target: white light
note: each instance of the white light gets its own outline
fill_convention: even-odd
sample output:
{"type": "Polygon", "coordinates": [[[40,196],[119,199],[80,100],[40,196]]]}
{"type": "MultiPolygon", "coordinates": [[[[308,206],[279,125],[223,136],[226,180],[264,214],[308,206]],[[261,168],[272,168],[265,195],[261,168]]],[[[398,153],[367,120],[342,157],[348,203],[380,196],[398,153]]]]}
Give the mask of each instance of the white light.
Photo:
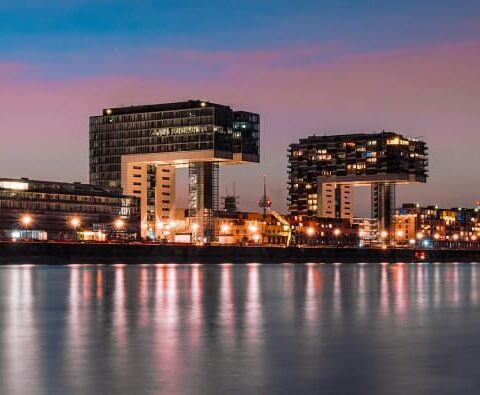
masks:
{"type": "Polygon", "coordinates": [[[22,224],[26,227],[30,225],[32,221],[32,217],[29,215],[24,215],[21,219],[22,224]]]}
{"type": "Polygon", "coordinates": [[[197,232],[196,231],[199,229],[199,224],[195,223],[194,222],[191,226],[193,231],[197,232]]]}
{"type": "Polygon", "coordinates": [[[312,227],[308,227],[306,233],[307,231],[307,235],[309,236],[313,236],[315,233],[315,229],[312,227]]]}
{"type": "Polygon", "coordinates": [[[260,240],[260,235],[256,234],[253,235],[253,240],[257,242],[260,240]]]}
{"type": "Polygon", "coordinates": [[[77,217],[75,217],[71,219],[70,224],[74,227],[76,228],[77,227],[80,225],[80,219],[77,217]]]}
{"type": "Polygon", "coordinates": [[[419,232],[416,234],[416,238],[419,240],[421,240],[424,236],[422,232],[419,232]]]}
{"type": "Polygon", "coordinates": [[[228,233],[230,230],[230,226],[227,224],[222,224],[221,227],[221,232],[224,233],[228,233]]]}
{"type": "Polygon", "coordinates": [[[28,183],[23,182],[5,181],[0,181],[0,188],[14,190],[28,190],[28,183]]]}
{"type": "Polygon", "coordinates": [[[257,226],[253,225],[249,225],[248,230],[249,228],[249,231],[253,233],[256,232],[257,232],[258,229],[257,226]]]}
{"type": "Polygon", "coordinates": [[[340,229],[334,229],[334,232],[333,232],[335,236],[339,236],[341,233],[340,229]]]}
{"type": "Polygon", "coordinates": [[[382,239],[383,238],[386,238],[388,236],[388,232],[384,230],[383,230],[380,235],[382,239]]]}

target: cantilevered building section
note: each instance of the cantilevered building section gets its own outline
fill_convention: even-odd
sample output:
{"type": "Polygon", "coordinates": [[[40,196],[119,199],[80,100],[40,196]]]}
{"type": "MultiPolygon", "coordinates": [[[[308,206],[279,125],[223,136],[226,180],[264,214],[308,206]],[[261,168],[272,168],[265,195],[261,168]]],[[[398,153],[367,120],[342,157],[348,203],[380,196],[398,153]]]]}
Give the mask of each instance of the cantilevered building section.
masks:
{"type": "Polygon", "coordinates": [[[212,219],[218,209],[218,166],[226,164],[259,163],[259,114],[242,111],[234,111],[228,106],[195,100],[185,102],[103,109],[103,115],[90,117],[90,182],[101,187],[122,187],[125,194],[139,197],[141,201],[142,236],[153,238],[158,236],[160,228],[175,218],[175,169],[180,168],[189,168],[189,212],[197,221],[195,233],[207,243],[216,239],[212,219]]]}
{"type": "Polygon", "coordinates": [[[395,206],[395,184],[426,183],[428,165],[426,144],[418,139],[408,138],[396,133],[383,132],[379,133],[350,134],[330,136],[313,136],[303,139],[289,147],[289,204],[291,215],[299,221],[313,217],[331,217],[353,219],[353,186],[372,186],[372,216],[379,220],[379,228],[385,230],[392,229],[395,206]]]}

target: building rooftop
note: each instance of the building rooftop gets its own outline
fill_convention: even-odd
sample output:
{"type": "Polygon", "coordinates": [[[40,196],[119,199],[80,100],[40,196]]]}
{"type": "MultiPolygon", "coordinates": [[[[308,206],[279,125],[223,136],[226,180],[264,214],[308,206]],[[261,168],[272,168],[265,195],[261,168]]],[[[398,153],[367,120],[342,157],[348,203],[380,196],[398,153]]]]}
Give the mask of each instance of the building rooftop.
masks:
{"type": "Polygon", "coordinates": [[[362,140],[376,138],[383,139],[393,137],[401,137],[413,141],[418,141],[418,139],[406,136],[396,132],[385,131],[379,132],[372,131],[372,132],[351,133],[351,134],[346,133],[342,134],[328,135],[314,135],[303,138],[299,140],[300,144],[304,143],[313,142],[332,142],[345,141],[362,140]]]}
{"type": "Polygon", "coordinates": [[[189,100],[185,101],[168,103],[157,104],[143,105],[120,107],[111,107],[103,109],[103,116],[114,115],[120,115],[142,113],[154,112],[169,111],[200,108],[215,107],[225,109],[230,109],[230,107],[223,105],[206,101],[198,100],[189,100]]]}
{"type": "Polygon", "coordinates": [[[69,183],[52,181],[32,180],[28,178],[13,179],[11,178],[0,178],[0,190],[27,191],[34,191],[52,193],[61,193],[83,195],[114,196],[122,196],[122,193],[121,189],[115,188],[108,189],[78,182],[69,183]]]}

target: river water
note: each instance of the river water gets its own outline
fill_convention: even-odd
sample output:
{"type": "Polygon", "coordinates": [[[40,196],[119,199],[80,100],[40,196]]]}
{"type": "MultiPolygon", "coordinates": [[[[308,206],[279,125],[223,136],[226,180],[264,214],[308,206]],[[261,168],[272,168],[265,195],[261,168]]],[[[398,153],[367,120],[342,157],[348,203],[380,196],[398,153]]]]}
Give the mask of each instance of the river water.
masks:
{"type": "Polygon", "coordinates": [[[258,265],[91,265],[59,266],[5,265],[0,267],[0,394],[268,394],[312,393],[365,394],[457,394],[480,393],[480,264],[428,264],[258,265]]]}

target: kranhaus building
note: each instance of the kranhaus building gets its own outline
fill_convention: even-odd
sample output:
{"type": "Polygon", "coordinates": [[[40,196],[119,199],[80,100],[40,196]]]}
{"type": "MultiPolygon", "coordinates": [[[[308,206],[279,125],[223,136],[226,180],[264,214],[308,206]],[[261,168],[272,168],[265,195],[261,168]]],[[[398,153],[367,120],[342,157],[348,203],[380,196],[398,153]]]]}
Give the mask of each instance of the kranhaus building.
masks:
{"type": "Polygon", "coordinates": [[[288,190],[289,207],[292,217],[300,222],[309,218],[330,218],[353,219],[354,191],[353,186],[371,186],[371,205],[372,217],[378,220],[380,231],[392,231],[395,208],[395,187],[400,184],[425,183],[427,179],[428,157],[428,148],[425,142],[393,132],[369,133],[311,136],[289,146],[288,157],[289,161],[288,170],[289,181],[288,190]]]}
{"type": "Polygon", "coordinates": [[[188,192],[188,216],[195,218],[195,238],[208,243],[217,239],[213,220],[219,208],[219,165],[259,163],[260,119],[258,114],[242,111],[233,111],[229,106],[198,100],[191,100],[182,102],[111,108],[104,108],[102,114],[90,117],[89,127],[90,171],[90,183],[97,186],[111,188],[121,187],[124,194],[140,198],[141,234],[144,238],[157,238],[162,227],[175,219],[175,171],[180,168],[188,168],[189,179],[188,192]]]}

